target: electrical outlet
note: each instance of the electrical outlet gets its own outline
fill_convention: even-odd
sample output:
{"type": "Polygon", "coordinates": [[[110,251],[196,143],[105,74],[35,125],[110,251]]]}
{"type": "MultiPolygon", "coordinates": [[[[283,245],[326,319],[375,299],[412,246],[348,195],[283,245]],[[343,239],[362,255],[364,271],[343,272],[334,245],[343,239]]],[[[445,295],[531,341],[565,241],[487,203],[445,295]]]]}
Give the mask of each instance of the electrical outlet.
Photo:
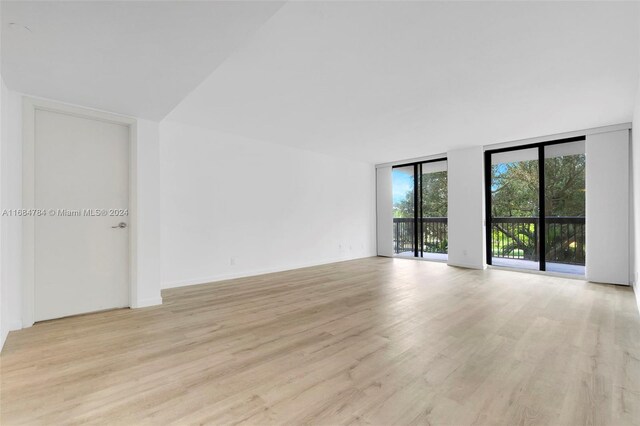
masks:
{"type": "Polygon", "coordinates": [[[234,257],[230,257],[229,264],[231,266],[235,266],[236,264],[236,258],[234,257]]]}

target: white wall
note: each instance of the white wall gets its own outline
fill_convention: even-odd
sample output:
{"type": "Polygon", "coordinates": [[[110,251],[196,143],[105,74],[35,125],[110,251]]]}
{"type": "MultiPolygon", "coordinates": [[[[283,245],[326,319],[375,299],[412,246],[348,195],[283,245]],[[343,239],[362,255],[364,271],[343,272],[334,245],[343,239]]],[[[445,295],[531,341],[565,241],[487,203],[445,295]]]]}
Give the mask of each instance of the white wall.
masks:
{"type": "Polygon", "coordinates": [[[636,98],[636,102],[633,119],[633,128],[631,132],[632,139],[631,144],[631,217],[631,235],[632,241],[631,248],[632,258],[631,256],[632,270],[631,282],[633,286],[639,311],[640,311],[640,284],[639,280],[640,262],[640,164],[640,83],[639,85],[636,98]]]}
{"type": "Polygon", "coordinates": [[[481,269],[485,268],[485,256],[484,191],[484,152],[482,147],[467,148],[447,152],[448,168],[448,227],[449,237],[448,260],[449,265],[481,269]]]}
{"type": "MultiPolygon", "coordinates": [[[[2,266],[0,261],[0,350],[2,350],[5,341],[9,330],[5,333],[3,317],[5,310],[3,306],[2,287],[2,266]]],[[[1,146],[3,125],[2,124],[2,105],[6,89],[4,81],[0,74],[0,146],[1,146]]],[[[0,149],[0,213],[2,210],[2,158],[1,147],[0,149]]],[[[0,259],[2,259],[2,242],[1,233],[2,229],[0,223],[0,259]]]]}
{"type": "Polygon", "coordinates": [[[132,159],[136,164],[136,170],[134,188],[135,197],[131,199],[136,211],[135,233],[130,236],[137,253],[131,268],[132,277],[136,284],[136,291],[131,296],[131,307],[135,308],[162,304],[160,278],[160,166],[159,123],[147,120],[138,119],[136,125],[136,145],[132,159]]]}
{"type": "Polygon", "coordinates": [[[586,142],[586,253],[586,276],[589,281],[629,285],[629,280],[629,145],[629,130],[618,131],[587,135],[586,142]]]}
{"type": "Polygon", "coordinates": [[[241,138],[165,120],[160,127],[161,155],[161,259],[163,288],[193,284],[375,255],[375,168],[369,164],[339,159],[298,149],[241,138]]]}
{"type": "MultiPolygon", "coordinates": [[[[0,148],[1,172],[1,203],[2,209],[19,209],[22,205],[21,181],[22,183],[21,98],[19,94],[9,90],[2,84],[2,131],[0,148]]],[[[22,304],[22,296],[20,284],[21,277],[22,221],[20,217],[2,216],[0,220],[0,234],[2,250],[2,256],[0,260],[2,317],[2,339],[6,338],[9,331],[22,328],[21,308],[22,304]]]]}

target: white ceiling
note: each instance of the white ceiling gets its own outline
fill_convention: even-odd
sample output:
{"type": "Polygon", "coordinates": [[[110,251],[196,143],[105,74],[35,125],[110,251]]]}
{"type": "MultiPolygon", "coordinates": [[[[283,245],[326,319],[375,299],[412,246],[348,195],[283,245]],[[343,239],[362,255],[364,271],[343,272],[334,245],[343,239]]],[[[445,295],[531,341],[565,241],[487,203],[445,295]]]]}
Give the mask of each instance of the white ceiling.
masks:
{"type": "Polygon", "coordinates": [[[3,30],[2,72],[9,87],[32,94],[158,120],[176,105],[166,118],[252,138],[370,162],[385,162],[444,152],[457,147],[501,142],[630,121],[638,82],[639,44],[639,5],[634,3],[522,2],[293,2],[283,5],[271,3],[144,2],[120,3],[20,3],[2,3],[3,23],[14,21],[30,26],[34,33],[3,30]]]}
{"type": "Polygon", "coordinates": [[[282,2],[130,2],[2,1],[2,75],[9,88],[29,94],[139,117],[160,120],[219,65],[274,13],[282,6],[282,2]],[[28,27],[31,31],[9,26],[11,22],[28,27]]]}
{"type": "Polygon", "coordinates": [[[288,3],[257,32],[251,41],[235,52],[167,117],[171,119],[264,140],[371,162],[385,162],[439,153],[458,147],[499,142],[630,121],[638,80],[638,4],[591,3],[523,3],[517,2],[477,3],[322,2],[316,3],[288,3]]]}

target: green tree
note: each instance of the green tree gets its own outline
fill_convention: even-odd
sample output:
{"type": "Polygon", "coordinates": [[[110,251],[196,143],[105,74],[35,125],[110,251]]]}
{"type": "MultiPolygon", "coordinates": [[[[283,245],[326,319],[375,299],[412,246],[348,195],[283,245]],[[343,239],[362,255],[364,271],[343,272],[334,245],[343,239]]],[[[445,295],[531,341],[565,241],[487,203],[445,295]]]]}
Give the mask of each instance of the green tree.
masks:
{"type": "Polygon", "coordinates": [[[545,159],[545,212],[547,216],[574,216],[583,217],[585,213],[585,155],[572,155],[570,156],[557,157],[545,159]]]}
{"type": "MultiPolygon", "coordinates": [[[[493,217],[538,217],[539,180],[538,173],[538,161],[520,161],[522,162],[504,163],[492,166],[492,182],[491,189],[493,217]]],[[[585,155],[571,155],[545,159],[545,212],[547,216],[585,216],[585,155]]]]}
{"type": "MultiPolygon", "coordinates": [[[[491,195],[492,199],[491,212],[493,218],[508,217],[534,218],[539,216],[539,181],[538,160],[498,164],[492,166],[491,195]]],[[[545,159],[545,216],[550,217],[566,216],[571,217],[585,217],[585,155],[570,155],[545,159]]],[[[493,224],[493,250],[496,255],[514,255],[528,259],[537,260],[537,229],[534,222],[513,224],[496,220],[493,224]]],[[[559,262],[564,258],[575,258],[575,228],[565,228],[565,235],[556,227],[548,225],[545,251],[553,251],[559,262]],[[568,234],[574,236],[569,239],[568,234]]],[[[578,258],[583,257],[583,253],[579,253],[578,258]]]]}
{"type": "MultiPolygon", "coordinates": [[[[423,217],[447,217],[448,203],[448,192],[447,171],[440,172],[423,173],[421,177],[421,188],[422,196],[421,204],[423,217]]],[[[394,205],[394,217],[403,218],[414,218],[414,191],[411,190],[406,193],[405,199],[399,202],[394,205]]]]}
{"type": "Polygon", "coordinates": [[[492,200],[491,204],[493,217],[538,217],[538,161],[520,161],[522,162],[504,163],[492,165],[492,171],[491,194],[492,200]]]}
{"type": "MultiPolygon", "coordinates": [[[[439,172],[425,173],[421,175],[419,188],[421,195],[419,199],[421,211],[416,212],[424,218],[447,218],[448,200],[447,171],[439,172]]],[[[446,253],[448,245],[447,225],[445,221],[439,220],[425,220],[421,221],[418,230],[421,236],[418,244],[422,244],[422,250],[429,253],[446,253]]],[[[414,219],[414,191],[410,190],[406,194],[404,199],[394,205],[394,217],[414,219]]],[[[409,230],[399,238],[403,247],[413,247],[413,221],[403,225],[402,229],[409,230]]]]}

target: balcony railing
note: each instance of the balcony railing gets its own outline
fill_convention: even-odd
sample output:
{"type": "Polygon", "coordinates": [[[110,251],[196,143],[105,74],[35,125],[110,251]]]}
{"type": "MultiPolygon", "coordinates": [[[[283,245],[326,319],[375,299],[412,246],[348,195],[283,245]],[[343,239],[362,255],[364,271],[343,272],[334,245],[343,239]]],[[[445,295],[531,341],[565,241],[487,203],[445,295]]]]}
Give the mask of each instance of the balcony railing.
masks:
{"type": "MultiPolygon", "coordinates": [[[[511,217],[495,217],[491,219],[492,243],[492,251],[493,257],[536,261],[540,259],[540,250],[538,238],[539,218],[511,217]]],[[[585,265],[585,217],[549,217],[545,218],[546,226],[546,237],[545,258],[547,262],[580,265],[585,265]]]]}
{"type": "MultiPolygon", "coordinates": [[[[492,257],[539,261],[538,218],[512,217],[496,217],[491,219],[492,243],[492,257]]],[[[546,262],[580,265],[585,265],[585,217],[551,217],[546,219],[546,262]]],[[[418,221],[418,246],[422,240],[423,253],[447,253],[448,245],[448,227],[447,218],[423,218],[418,221]]],[[[414,251],[414,218],[393,218],[394,250],[396,254],[414,251]]]]}
{"type": "MultiPolygon", "coordinates": [[[[448,229],[447,218],[437,217],[439,218],[423,218],[418,221],[418,225],[419,241],[422,241],[424,253],[447,253],[448,245],[448,229]]],[[[414,252],[414,218],[393,218],[394,230],[394,253],[414,252]]]]}

